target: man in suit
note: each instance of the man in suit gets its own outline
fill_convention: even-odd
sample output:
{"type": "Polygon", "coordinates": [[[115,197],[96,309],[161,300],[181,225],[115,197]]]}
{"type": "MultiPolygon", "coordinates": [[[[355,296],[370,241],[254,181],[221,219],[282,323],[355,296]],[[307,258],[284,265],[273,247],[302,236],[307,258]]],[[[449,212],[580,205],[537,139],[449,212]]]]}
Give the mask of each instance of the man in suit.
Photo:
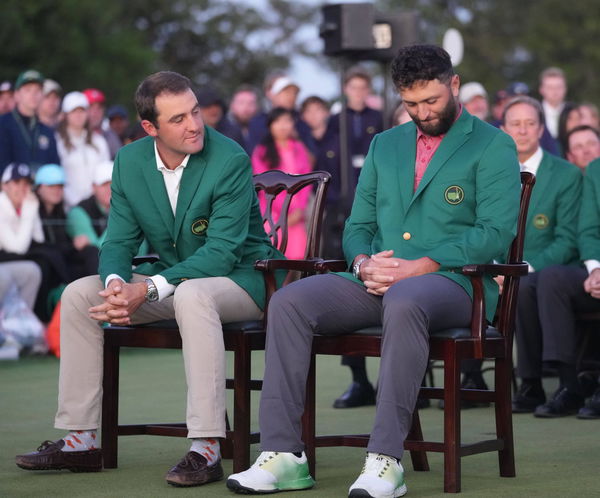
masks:
{"type": "MultiPolygon", "coordinates": [[[[577,334],[575,317],[577,313],[600,312],[600,158],[588,164],[584,177],[578,228],[578,246],[581,260],[585,265],[561,265],[549,267],[539,275],[545,287],[545,303],[544,311],[548,318],[545,322],[544,337],[544,359],[570,366],[572,379],[575,373],[577,334]]],[[[583,419],[600,419],[600,387],[593,393],[586,393],[583,385],[574,380],[569,384],[562,382],[562,405],[556,402],[542,410],[536,410],[536,415],[559,416],[577,413],[577,417],[583,419]],[[584,406],[582,402],[583,397],[592,394],[584,406]],[[568,400],[577,400],[578,403],[567,404],[568,400]]]]}
{"type": "MultiPolygon", "coordinates": [[[[517,347],[517,374],[523,381],[513,400],[513,413],[530,413],[540,406],[537,416],[563,413],[564,409],[557,409],[555,401],[548,401],[553,408],[541,407],[547,400],[541,383],[542,369],[542,356],[546,359],[546,350],[551,341],[547,334],[552,334],[553,313],[547,306],[545,269],[556,265],[571,265],[577,262],[576,230],[581,191],[581,174],[575,166],[541,148],[541,139],[544,132],[543,109],[538,101],[524,94],[511,99],[506,105],[503,114],[501,128],[512,137],[516,144],[521,170],[536,174],[536,184],[533,190],[528,212],[524,250],[524,258],[529,264],[529,274],[520,279],[520,285],[515,335],[517,347]]],[[[471,385],[477,388],[487,388],[481,375],[481,360],[468,360],[463,363],[463,386],[471,385]]],[[[576,385],[574,364],[560,365],[561,387],[565,385],[576,385]]],[[[564,390],[560,389],[555,394],[563,393],[557,404],[570,404],[571,398],[566,399],[564,390]]],[[[463,401],[462,407],[478,406],[463,401]]]]}
{"type": "Polygon", "coordinates": [[[572,389],[566,390],[562,388],[577,385],[574,364],[557,363],[562,386],[547,404],[541,382],[542,358],[554,361],[552,350],[553,311],[547,306],[545,269],[555,265],[572,265],[578,262],[576,235],[578,214],[581,200],[581,174],[577,167],[543,150],[539,144],[544,128],[542,107],[538,101],[528,96],[519,96],[510,101],[504,110],[502,127],[515,141],[522,170],[536,174],[536,181],[529,207],[525,238],[524,258],[529,264],[529,275],[521,278],[516,322],[517,364],[517,374],[523,381],[513,400],[513,411],[519,413],[535,411],[537,416],[553,416],[566,410],[565,405],[580,404],[578,399],[568,396],[572,389]]]}
{"type": "Polygon", "coordinates": [[[102,322],[121,325],[135,324],[175,318],[181,334],[188,392],[187,415],[188,436],[192,441],[191,450],[166,476],[167,482],[177,486],[194,486],[223,478],[218,438],[225,437],[225,360],[221,322],[258,319],[262,314],[265,292],[263,278],[252,266],[256,259],[284,257],[271,244],[264,230],[253,185],[249,158],[240,146],[203,124],[197,99],[187,78],[172,72],[159,72],[146,78],[136,90],[136,106],[142,125],[149,136],[122,148],[115,159],[108,230],[100,255],[99,275],[83,278],[69,285],[62,296],[59,404],[54,426],[70,431],[65,437],[53,443],[43,443],[37,452],[17,456],[16,465],[29,470],[66,468],[75,471],[99,471],[102,464],[96,434],[100,416],[102,388],[102,322]],[[131,261],[145,237],[160,257],[159,262],[141,264],[132,274],[131,261]]]}
{"type": "MultiPolygon", "coordinates": [[[[275,294],[269,308],[265,374],[259,414],[262,453],[250,470],[229,476],[227,487],[239,492],[272,492],[285,489],[304,489],[312,486],[301,438],[301,423],[313,333],[336,334],[382,324],[383,337],[375,419],[368,446],[365,467],[348,492],[354,497],[401,496],[407,491],[400,462],[418,393],[428,360],[428,330],[469,325],[472,306],[472,290],[469,279],[453,269],[468,263],[486,263],[504,254],[515,235],[519,203],[519,168],[514,144],[505,133],[473,117],[458,105],[459,77],[454,74],[449,55],[440,47],[420,45],[401,48],[392,65],[392,78],[413,121],[378,134],[373,140],[360,177],[352,210],[344,232],[344,251],[352,273],[318,275],[295,282],[275,294]]],[[[498,293],[497,285],[488,277],[484,285],[489,320],[493,315],[498,293]]]]}

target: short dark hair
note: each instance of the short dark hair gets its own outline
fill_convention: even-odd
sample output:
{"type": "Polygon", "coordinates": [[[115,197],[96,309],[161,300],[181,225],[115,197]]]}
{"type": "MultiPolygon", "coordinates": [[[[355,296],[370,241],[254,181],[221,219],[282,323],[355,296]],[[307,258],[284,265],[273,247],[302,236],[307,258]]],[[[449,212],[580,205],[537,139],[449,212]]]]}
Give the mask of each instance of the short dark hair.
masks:
{"type": "Polygon", "coordinates": [[[501,121],[503,125],[506,124],[506,116],[509,109],[515,105],[520,104],[525,104],[529,105],[535,109],[538,116],[538,119],[540,126],[544,126],[545,120],[543,108],[539,101],[532,97],[525,95],[519,95],[508,102],[505,106],[502,115],[501,121]]]}
{"type": "Polygon", "coordinates": [[[452,63],[449,55],[445,50],[440,47],[432,45],[413,45],[401,48],[392,63],[391,68],[392,80],[397,88],[409,88],[419,81],[431,81],[437,79],[443,83],[448,83],[454,74],[452,63]]]}
{"type": "Polygon", "coordinates": [[[329,110],[329,106],[327,102],[322,98],[318,96],[314,95],[307,97],[302,103],[300,107],[300,113],[304,113],[304,112],[308,106],[312,104],[316,104],[321,106],[326,109],[329,110]]]}
{"type": "Polygon", "coordinates": [[[586,125],[580,125],[575,127],[568,132],[566,136],[566,150],[570,152],[570,137],[576,133],[583,131],[592,131],[600,140],[600,131],[592,126],[586,125]]]}
{"type": "Polygon", "coordinates": [[[371,76],[367,70],[360,66],[354,66],[347,71],[344,75],[344,85],[348,84],[351,79],[358,78],[364,80],[370,87],[372,83],[372,79],[371,76]]]}
{"type": "Polygon", "coordinates": [[[175,94],[175,95],[183,93],[187,90],[192,88],[191,81],[186,77],[178,73],[170,71],[161,71],[150,75],[143,80],[138,87],[135,94],[135,105],[140,119],[150,121],[154,126],[158,128],[157,118],[158,116],[155,103],[156,97],[163,93],[175,94]]]}

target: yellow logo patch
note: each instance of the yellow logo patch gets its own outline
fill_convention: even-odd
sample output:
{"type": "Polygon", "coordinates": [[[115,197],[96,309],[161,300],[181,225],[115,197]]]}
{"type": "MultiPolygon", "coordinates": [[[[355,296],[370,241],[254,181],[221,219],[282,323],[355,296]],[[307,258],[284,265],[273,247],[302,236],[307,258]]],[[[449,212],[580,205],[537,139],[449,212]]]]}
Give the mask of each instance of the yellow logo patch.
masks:
{"type": "Polygon", "coordinates": [[[452,205],[456,205],[461,203],[464,199],[464,193],[463,189],[459,186],[454,185],[449,187],[445,190],[444,197],[447,202],[452,205]]]}
{"type": "Polygon", "coordinates": [[[193,234],[198,236],[203,235],[206,231],[208,227],[208,220],[203,218],[201,218],[194,221],[191,226],[191,230],[193,234]]]}
{"type": "Polygon", "coordinates": [[[535,228],[541,229],[545,229],[549,224],[549,220],[547,216],[543,214],[538,214],[534,216],[533,220],[533,224],[535,228]]]}

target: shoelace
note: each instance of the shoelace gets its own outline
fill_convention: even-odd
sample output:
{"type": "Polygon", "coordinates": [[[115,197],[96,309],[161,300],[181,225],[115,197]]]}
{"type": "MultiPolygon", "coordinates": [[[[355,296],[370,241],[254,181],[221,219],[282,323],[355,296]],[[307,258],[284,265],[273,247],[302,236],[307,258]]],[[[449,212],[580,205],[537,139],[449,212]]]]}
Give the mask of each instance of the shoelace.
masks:
{"type": "Polygon", "coordinates": [[[379,455],[374,458],[367,458],[363,467],[361,474],[368,473],[376,473],[381,479],[392,463],[392,458],[384,455],[379,455]]]}
{"type": "Polygon", "coordinates": [[[257,460],[255,466],[260,467],[279,454],[279,452],[265,451],[263,451],[259,456],[257,460]]]}
{"type": "Polygon", "coordinates": [[[45,450],[52,446],[57,444],[57,442],[56,442],[48,440],[42,442],[40,446],[37,449],[38,452],[44,451],[45,450]]]}

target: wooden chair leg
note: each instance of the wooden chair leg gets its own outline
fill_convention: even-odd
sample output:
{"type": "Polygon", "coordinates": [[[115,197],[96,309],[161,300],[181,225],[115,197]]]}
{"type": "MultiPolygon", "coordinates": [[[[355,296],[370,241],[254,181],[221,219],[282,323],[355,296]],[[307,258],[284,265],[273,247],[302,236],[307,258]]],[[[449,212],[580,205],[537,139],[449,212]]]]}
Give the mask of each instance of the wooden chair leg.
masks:
{"type": "Polygon", "coordinates": [[[461,444],[460,409],[460,358],[457,354],[456,342],[451,340],[445,342],[444,349],[444,492],[459,493],[461,488],[461,475],[460,448],[461,444]]]}
{"type": "Polygon", "coordinates": [[[241,344],[234,354],[234,405],[233,428],[233,472],[236,473],[246,470],[250,464],[250,441],[251,411],[250,407],[251,401],[250,388],[251,366],[251,353],[247,338],[242,334],[241,344]]]}
{"type": "MultiPolygon", "coordinates": [[[[413,450],[410,452],[413,469],[416,471],[430,471],[426,452],[421,450],[413,450]]],[[[423,441],[423,437],[418,410],[415,408],[413,415],[411,427],[407,437],[408,440],[413,441],[423,441]]]]}
{"type": "Polygon", "coordinates": [[[104,468],[117,468],[118,460],[118,414],[119,392],[119,357],[120,347],[111,346],[105,341],[103,361],[103,383],[102,416],[101,445],[103,454],[103,464],[104,468]]]}
{"type": "Polygon", "coordinates": [[[496,428],[497,437],[504,442],[504,448],[498,452],[500,474],[503,477],[515,477],[516,473],[515,466],[511,399],[510,378],[513,371],[511,359],[497,359],[495,362],[495,383],[496,399],[495,406],[496,428]]]}
{"type": "Polygon", "coordinates": [[[307,380],[305,403],[305,407],[302,419],[302,427],[303,439],[305,446],[305,452],[307,456],[311,476],[315,479],[316,461],[316,395],[315,391],[316,387],[316,370],[315,355],[312,354],[307,380]]]}

